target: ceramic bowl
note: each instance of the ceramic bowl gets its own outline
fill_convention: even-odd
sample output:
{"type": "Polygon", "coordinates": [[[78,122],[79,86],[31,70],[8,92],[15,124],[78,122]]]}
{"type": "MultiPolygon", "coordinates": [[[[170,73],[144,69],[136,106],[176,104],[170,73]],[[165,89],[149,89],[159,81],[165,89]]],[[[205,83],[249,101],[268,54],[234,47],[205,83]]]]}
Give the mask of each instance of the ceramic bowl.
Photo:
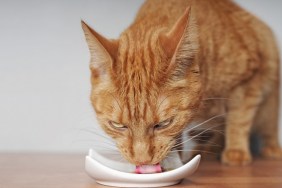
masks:
{"type": "Polygon", "coordinates": [[[186,164],[178,164],[179,167],[171,170],[160,173],[150,174],[137,174],[133,173],[135,168],[136,167],[128,163],[123,163],[105,156],[90,148],[89,153],[86,157],[85,166],[86,172],[98,183],[104,185],[118,187],[155,187],[168,186],[180,183],[182,179],[186,178],[195,172],[198,167],[201,158],[200,154],[196,156],[186,164]]]}

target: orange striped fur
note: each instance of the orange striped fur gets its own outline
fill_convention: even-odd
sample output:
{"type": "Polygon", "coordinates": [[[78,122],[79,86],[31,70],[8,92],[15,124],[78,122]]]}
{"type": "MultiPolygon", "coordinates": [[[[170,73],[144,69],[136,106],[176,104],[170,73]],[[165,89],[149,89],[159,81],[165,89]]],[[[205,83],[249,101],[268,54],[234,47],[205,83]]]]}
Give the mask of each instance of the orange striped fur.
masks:
{"type": "MultiPolygon", "coordinates": [[[[281,158],[282,154],[278,141],[277,129],[279,88],[279,55],[272,32],[265,24],[229,0],[149,0],[144,3],[131,26],[123,32],[117,40],[108,40],[96,32],[82,21],[82,25],[91,54],[91,60],[90,64],[92,85],[91,100],[99,121],[105,132],[115,139],[118,147],[125,158],[130,162],[137,165],[144,164],[155,164],[163,160],[174,145],[185,128],[194,122],[201,122],[213,116],[225,113],[220,119],[225,131],[225,146],[222,156],[222,162],[233,165],[248,164],[251,160],[251,155],[249,149],[249,135],[252,130],[260,133],[264,141],[262,154],[267,157],[281,158]]],[[[206,124],[205,129],[218,123],[215,118],[215,122],[206,124]]]]}

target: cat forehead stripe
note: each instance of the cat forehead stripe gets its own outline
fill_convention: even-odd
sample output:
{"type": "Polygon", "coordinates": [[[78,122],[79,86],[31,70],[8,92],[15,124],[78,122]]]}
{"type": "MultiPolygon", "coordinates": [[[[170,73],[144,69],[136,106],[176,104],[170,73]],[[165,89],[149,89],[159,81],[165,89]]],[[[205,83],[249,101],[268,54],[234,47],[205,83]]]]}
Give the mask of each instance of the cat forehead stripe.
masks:
{"type": "Polygon", "coordinates": [[[130,119],[134,118],[135,119],[146,118],[150,113],[153,117],[153,107],[150,100],[152,98],[156,98],[158,94],[157,92],[156,80],[154,71],[158,71],[155,68],[160,61],[161,63],[161,58],[156,54],[155,54],[158,32],[150,31],[144,34],[140,33],[138,35],[134,35],[130,32],[126,33],[125,35],[121,36],[121,44],[120,51],[118,59],[121,68],[119,72],[119,77],[121,85],[121,92],[125,102],[126,106],[129,110],[127,112],[130,119]],[[142,37],[138,41],[140,40],[140,42],[136,42],[136,37],[138,36],[142,37]]]}

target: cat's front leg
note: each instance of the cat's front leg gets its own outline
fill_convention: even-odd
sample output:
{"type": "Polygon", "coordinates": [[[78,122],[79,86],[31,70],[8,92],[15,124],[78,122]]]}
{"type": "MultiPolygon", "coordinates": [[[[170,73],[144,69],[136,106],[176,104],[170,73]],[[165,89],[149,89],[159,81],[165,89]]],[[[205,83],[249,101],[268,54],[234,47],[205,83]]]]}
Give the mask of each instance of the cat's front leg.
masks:
{"type": "Polygon", "coordinates": [[[241,85],[233,90],[231,94],[227,105],[228,111],[226,120],[225,141],[225,148],[222,154],[221,159],[222,162],[229,165],[245,165],[251,162],[252,158],[249,148],[249,138],[250,132],[258,106],[261,100],[261,92],[259,88],[253,86],[259,86],[254,84],[246,85],[241,85]]]}

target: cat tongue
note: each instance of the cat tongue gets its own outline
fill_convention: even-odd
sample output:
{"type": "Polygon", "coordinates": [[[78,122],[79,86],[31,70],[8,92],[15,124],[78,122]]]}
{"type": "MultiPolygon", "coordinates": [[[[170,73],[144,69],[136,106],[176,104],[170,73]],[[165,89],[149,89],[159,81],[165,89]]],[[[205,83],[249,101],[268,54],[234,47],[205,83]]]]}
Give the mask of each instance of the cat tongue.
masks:
{"type": "Polygon", "coordinates": [[[135,173],[140,174],[147,174],[158,173],[162,172],[162,168],[161,168],[160,164],[155,164],[157,165],[144,165],[136,166],[135,173]]]}

